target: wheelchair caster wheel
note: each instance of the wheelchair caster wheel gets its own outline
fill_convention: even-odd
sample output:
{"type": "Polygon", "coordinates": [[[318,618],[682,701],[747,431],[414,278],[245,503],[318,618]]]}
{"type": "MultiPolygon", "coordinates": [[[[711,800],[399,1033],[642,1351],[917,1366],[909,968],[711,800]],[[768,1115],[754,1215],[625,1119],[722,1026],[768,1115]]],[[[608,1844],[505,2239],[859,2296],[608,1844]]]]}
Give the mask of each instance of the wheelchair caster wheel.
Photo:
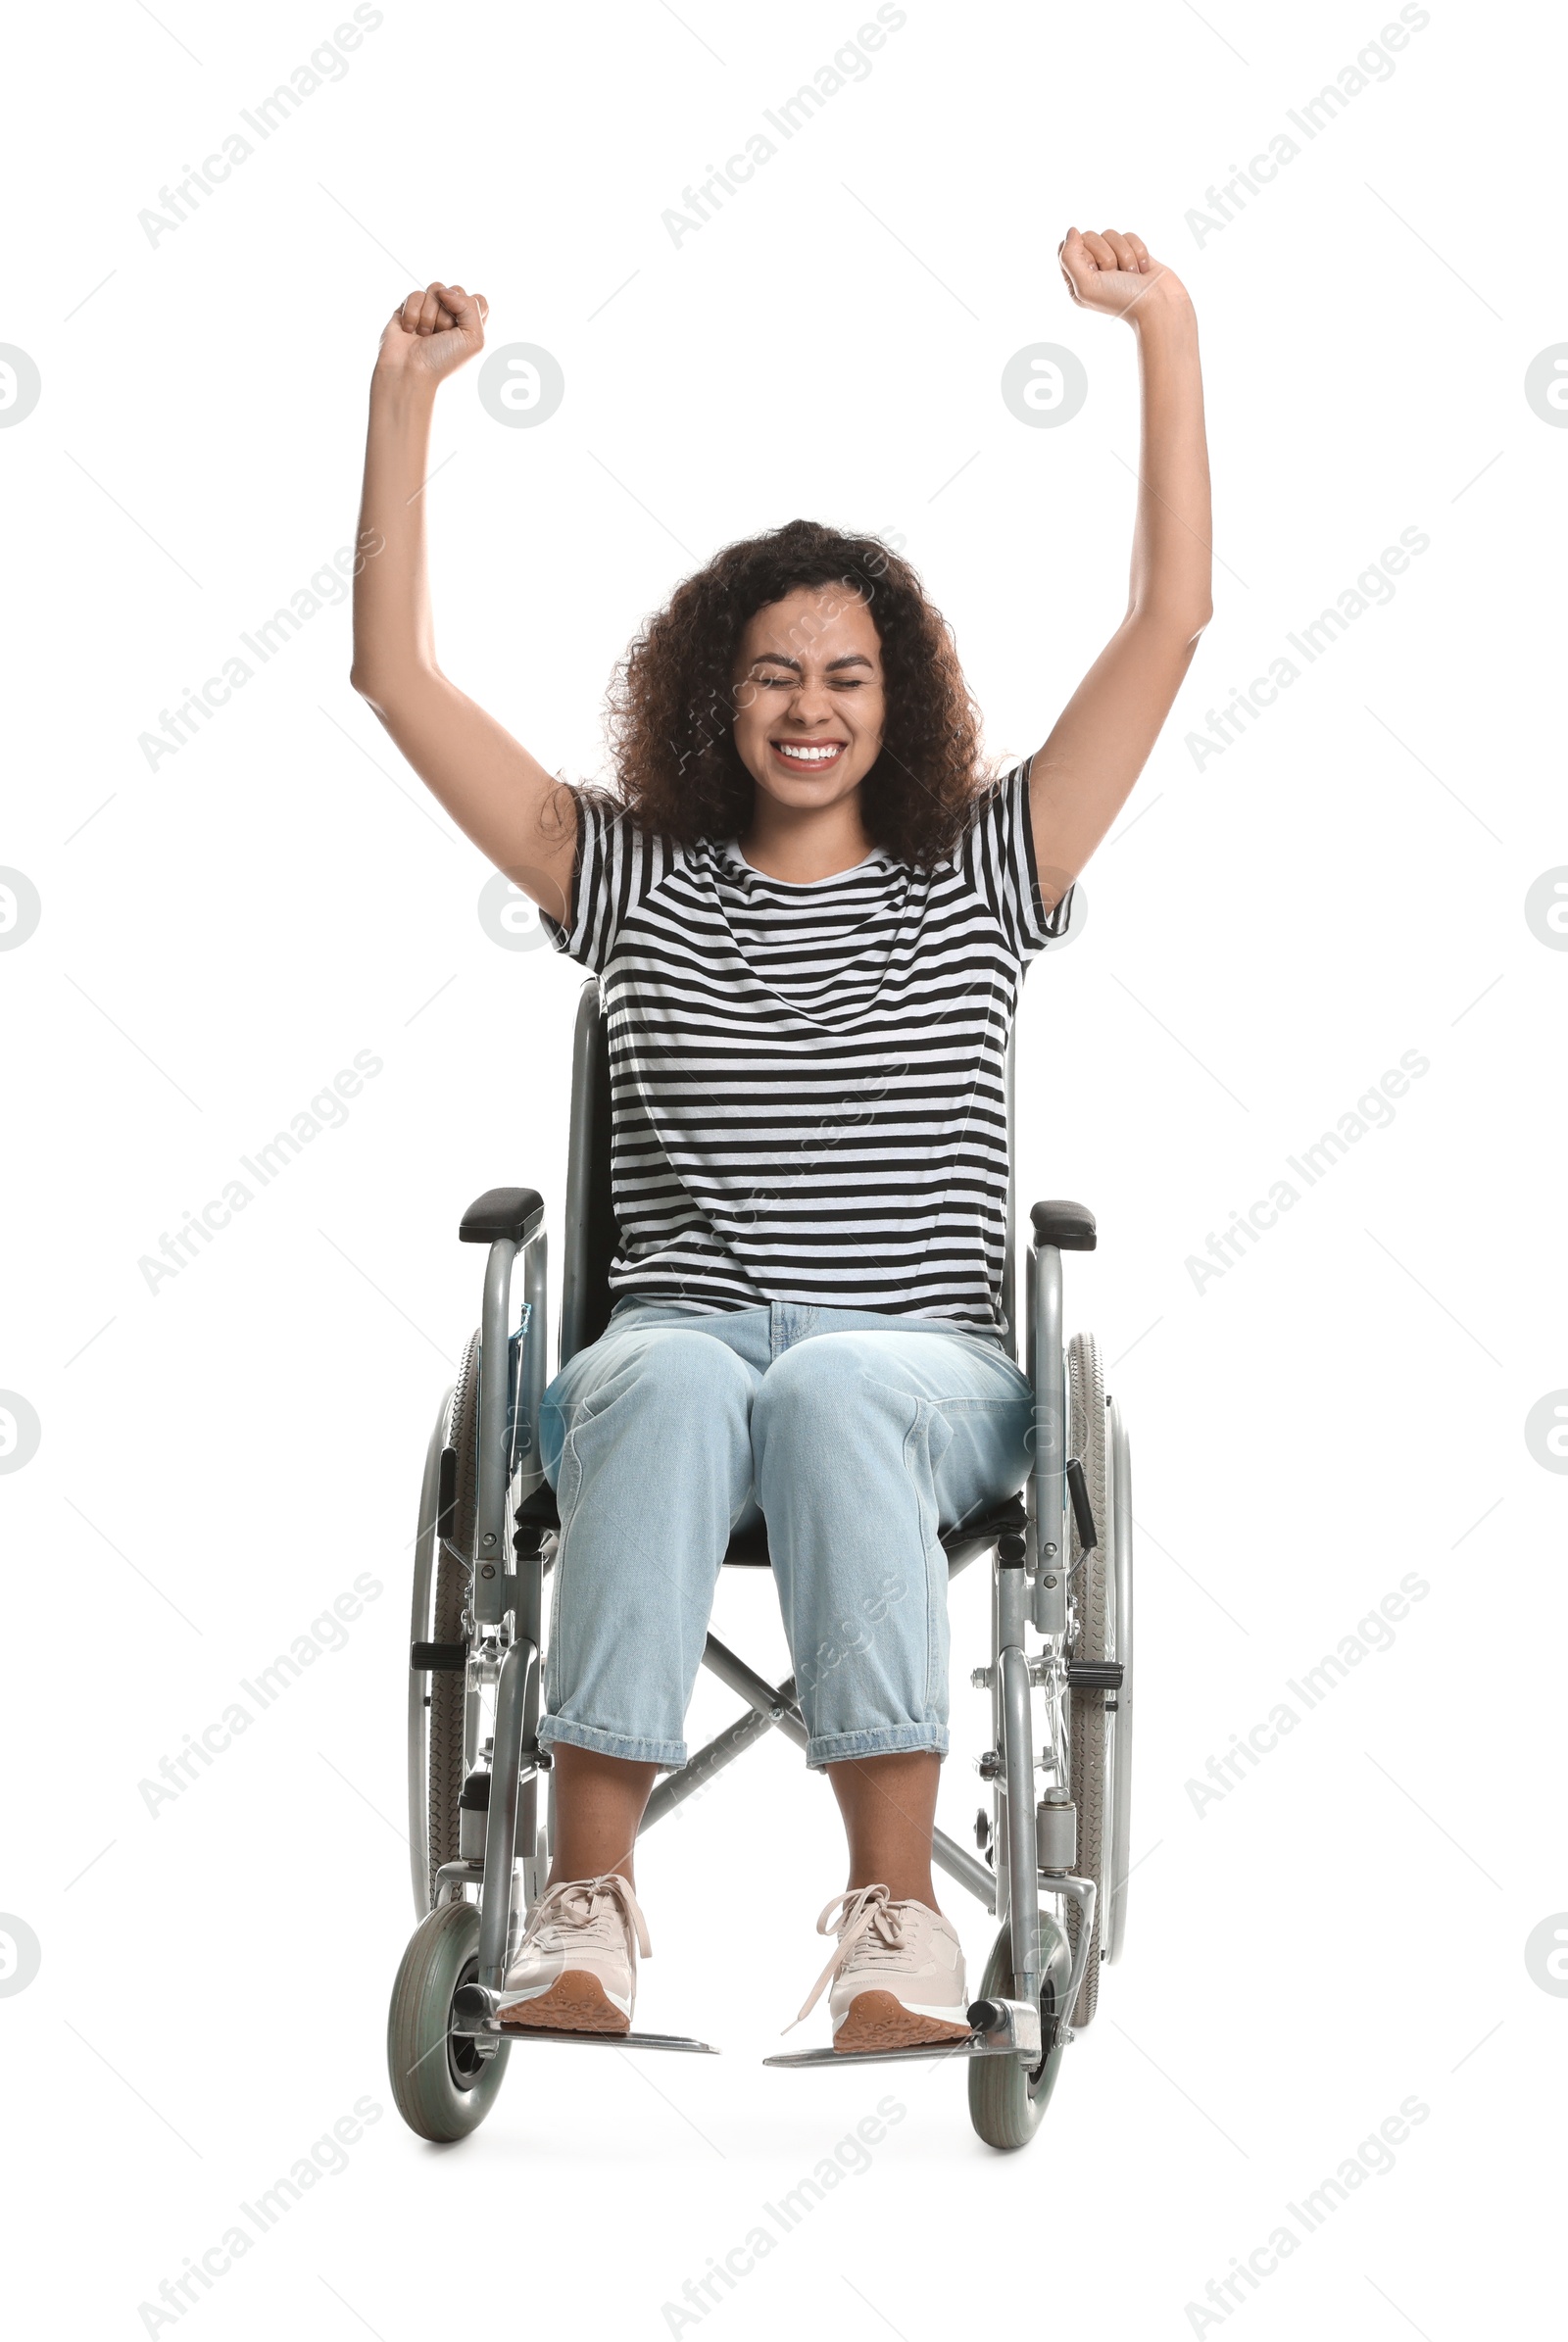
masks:
{"type": "MultiPolygon", "coordinates": [[[[1043,1974],[1040,2001],[1042,2040],[1046,2045],[1039,2065],[1031,2070],[1014,2057],[976,2057],[968,2065],[969,2110],[974,2130],[985,2143],[1002,2151],[1014,2150],[1027,2144],[1039,2126],[1055,2080],[1064,2045],[1054,2037],[1056,2021],[1071,1970],[1071,1959],[1064,1938],[1050,1918],[1041,1913],[1040,1945],[1043,1974]]],[[[1010,1929],[1002,1928],[982,1977],[978,1999],[969,2012],[972,2022],[977,2008],[990,1997],[1006,1998],[1012,1991],[1010,1929]]]]}
{"type": "Polygon", "coordinates": [[[510,2044],[482,2057],[475,2042],[453,2032],[454,2003],[461,1988],[477,1977],[478,1912],[472,1904],[454,1900],[427,1914],[410,1940],[395,1981],[388,2025],[388,2067],[394,2100],[407,2124],[418,2135],[431,2141],[450,2142],[473,2130],[491,2109],[506,2067],[510,2044]]]}

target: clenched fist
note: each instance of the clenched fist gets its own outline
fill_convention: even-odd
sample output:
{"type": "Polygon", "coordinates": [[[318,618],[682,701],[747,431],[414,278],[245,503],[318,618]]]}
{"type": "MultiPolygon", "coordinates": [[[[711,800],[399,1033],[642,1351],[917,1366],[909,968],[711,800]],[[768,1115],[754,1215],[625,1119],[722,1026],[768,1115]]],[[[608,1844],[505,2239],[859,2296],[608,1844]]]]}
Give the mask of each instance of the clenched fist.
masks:
{"type": "Polygon", "coordinates": [[[1078,306],[1123,317],[1174,297],[1186,299],[1185,289],[1170,269],[1152,258],[1139,236],[1115,230],[1082,233],[1073,226],[1058,248],[1059,266],[1069,293],[1078,306]]]}
{"type": "Polygon", "coordinates": [[[461,286],[433,282],[422,292],[413,291],[392,317],[383,332],[376,367],[381,374],[421,375],[437,381],[466,362],[483,348],[488,304],[483,294],[469,294],[461,286]]]}

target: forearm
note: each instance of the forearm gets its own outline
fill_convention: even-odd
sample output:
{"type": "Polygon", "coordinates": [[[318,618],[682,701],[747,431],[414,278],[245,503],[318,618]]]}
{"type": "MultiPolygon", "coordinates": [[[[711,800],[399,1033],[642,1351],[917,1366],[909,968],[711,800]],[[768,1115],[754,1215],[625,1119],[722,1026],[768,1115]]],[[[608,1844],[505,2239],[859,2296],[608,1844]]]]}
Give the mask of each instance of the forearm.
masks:
{"type": "Polygon", "coordinates": [[[1073,227],[1058,248],[1063,276],[1076,303],[1130,321],[1138,338],[1143,412],[1138,497],[1127,613],[1067,705],[1032,763],[1028,787],[1042,893],[1054,901],[1081,871],[1128,797],[1160,732],[1211,612],[1210,498],[1196,320],[1186,290],[1135,235],[1116,230],[1083,234],[1073,227]]]}
{"type": "Polygon", "coordinates": [[[498,868],[558,919],[568,915],[577,827],[572,794],[496,720],[446,678],[436,660],[427,583],[424,515],[431,415],[438,380],[482,348],[487,302],[459,285],[434,284],[410,296],[386,326],[371,384],[358,570],[355,581],[353,685],[372,707],[401,753],[454,820],[498,868]]]}
{"type": "Polygon", "coordinates": [[[1179,286],[1169,294],[1158,279],[1129,316],[1138,339],[1142,409],[1139,489],[1130,576],[1129,616],[1154,616],[1200,631],[1211,613],[1211,505],[1197,324],[1191,302],[1179,286]]]}
{"type": "Polygon", "coordinates": [[[359,542],[361,556],[354,587],[354,659],[351,679],[356,690],[380,705],[402,677],[434,672],[436,663],[427,580],[423,487],[426,477],[435,383],[408,374],[386,376],[378,368],[372,376],[359,542]]]}

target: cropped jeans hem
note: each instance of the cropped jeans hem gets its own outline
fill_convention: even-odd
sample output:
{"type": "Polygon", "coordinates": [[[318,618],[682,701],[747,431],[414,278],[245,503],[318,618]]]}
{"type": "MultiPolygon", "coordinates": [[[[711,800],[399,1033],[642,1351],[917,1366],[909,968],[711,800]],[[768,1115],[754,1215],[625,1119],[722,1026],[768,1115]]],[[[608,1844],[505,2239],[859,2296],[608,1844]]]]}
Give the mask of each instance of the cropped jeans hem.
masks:
{"type": "Polygon", "coordinates": [[[806,1747],[807,1767],[816,1769],[845,1759],[891,1754],[929,1751],[945,1758],[951,1741],[947,1730],[935,1725],[906,1725],[898,1727],[870,1728],[810,1736],[806,1747]]]}
{"type": "Polygon", "coordinates": [[[685,1740],[672,1741],[634,1737],[563,1719],[546,1716],[539,1724],[537,1736],[542,1747],[561,1742],[626,1761],[653,1764],[662,1771],[681,1770],[689,1760],[685,1740]]]}

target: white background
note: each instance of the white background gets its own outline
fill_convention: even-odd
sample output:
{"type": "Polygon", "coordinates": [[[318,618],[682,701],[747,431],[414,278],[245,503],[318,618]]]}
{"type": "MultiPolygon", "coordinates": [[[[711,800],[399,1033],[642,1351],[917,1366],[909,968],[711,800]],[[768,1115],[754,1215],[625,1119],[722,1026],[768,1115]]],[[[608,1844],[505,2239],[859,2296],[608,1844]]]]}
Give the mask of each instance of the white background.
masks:
{"type": "MultiPolygon", "coordinates": [[[[856,34],[855,7],[615,0],[594,11],[390,6],[349,62],[177,227],[151,240],[137,217],[330,35],[327,0],[243,13],[174,1],[33,14],[13,37],[4,175],[15,245],[1,334],[41,370],[37,410],[0,435],[8,509],[5,863],[39,891],[38,930],[0,961],[10,1123],[1,1384],[37,1411],[38,1452],[1,1482],[9,1639],[3,1906],[42,1946],[36,1979],[0,2000],[18,2332],[172,2332],[138,2313],[362,2097],[384,2110],[347,2158],[173,2321],[200,2336],[429,2337],[457,2317],[535,2333],[664,2335],[664,2311],[891,2090],[907,2112],[883,2145],[700,2322],[720,2332],[950,2335],[982,2321],[1118,2332],[1454,2337],[1523,2327],[1562,2182],[1546,2152],[1568,2009],[1526,1972],[1525,1939],[1568,1902],[1551,1778],[1566,1482],[1526,1447],[1526,1414],[1568,1381],[1559,1216],[1564,954],[1530,930],[1526,892],[1567,859],[1555,703],[1567,438],[1526,404],[1526,366],[1568,334],[1560,255],[1560,22],[1446,3],[1231,223],[1197,235],[1186,215],[1376,38],[1392,8],[1130,0],[1110,17],[912,0],[872,66],[679,245],[661,216],[856,34]],[[1136,1847],[1128,1945],[1030,2150],[1003,2160],[975,2140],[954,2072],[763,2073],[824,1952],[811,1922],[843,1875],[829,1788],[772,1743],[645,1842],[639,1878],[654,1935],[639,2020],[719,2042],[714,2061],[519,2050],[487,2126],[444,2152],[402,2129],[384,2077],[385,2002],[412,1918],[401,1815],[407,1577],[424,1439],[478,1306],[480,1256],[454,1241],[462,1205],[491,1183],[537,1184],[559,1236],[572,966],[492,942],[476,912],[486,874],[350,692],[347,605],[327,609],[154,771],[137,741],[353,537],[368,376],[381,324],[412,284],[448,276],[488,293],[491,339],[551,350],[567,394],[548,425],[502,428],[466,372],[441,391],[429,493],[438,645],[453,677],[570,778],[604,772],[603,686],[638,622],[721,543],[799,514],[897,533],[954,629],[997,756],[1035,747],[1122,610],[1134,493],[1136,380],[1131,335],[1070,306],[1053,256],[1066,225],[1135,227],[1191,287],[1200,321],[1215,478],[1216,616],[1127,815],[1087,874],[1088,931],[1035,971],[1020,1019],[1021,1195],[1081,1195],[1099,1214],[1101,1250],[1068,1263],[1068,1322],[1098,1331],[1134,1439],[1141,1597],[1136,1847]],[[1431,546],[1238,743],[1198,768],[1186,740],[1409,527],[1431,546]],[[138,1264],[363,1049],[384,1070],[227,1229],[154,1292],[138,1264]],[[278,1702],[155,1816],[139,1787],[363,1572],[384,1590],[278,1702]],[[1408,1050],[1430,1069],[1252,1250],[1200,1292],[1187,1263],[1408,1050]],[[1429,1588],[1396,1632],[1223,1797],[1197,1810],[1189,1784],[1412,1571],[1429,1588]],[[1395,2158],[1213,2325],[1188,2311],[1411,2095],[1431,2110],[1395,2158]],[[1006,360],[1039,340],[1079,353],[1091,393],[1070,424],[1027,429],[999,395],[1006,360]]],[[[984,1636],[980,1573],[956,1595],[955,1733],[942,1820],[967,1838],[985,1704],[965,1687],[984,1636]]],[[[785,1672],[767,1583],[730,1578],[719,1632],[785,1672]]],[[[952,1891],[974,1974],[989,1945],[985,1916],[952,1891]]],[[[693,1739],[735,1704],[704,1686],[693,1739]]]]}

